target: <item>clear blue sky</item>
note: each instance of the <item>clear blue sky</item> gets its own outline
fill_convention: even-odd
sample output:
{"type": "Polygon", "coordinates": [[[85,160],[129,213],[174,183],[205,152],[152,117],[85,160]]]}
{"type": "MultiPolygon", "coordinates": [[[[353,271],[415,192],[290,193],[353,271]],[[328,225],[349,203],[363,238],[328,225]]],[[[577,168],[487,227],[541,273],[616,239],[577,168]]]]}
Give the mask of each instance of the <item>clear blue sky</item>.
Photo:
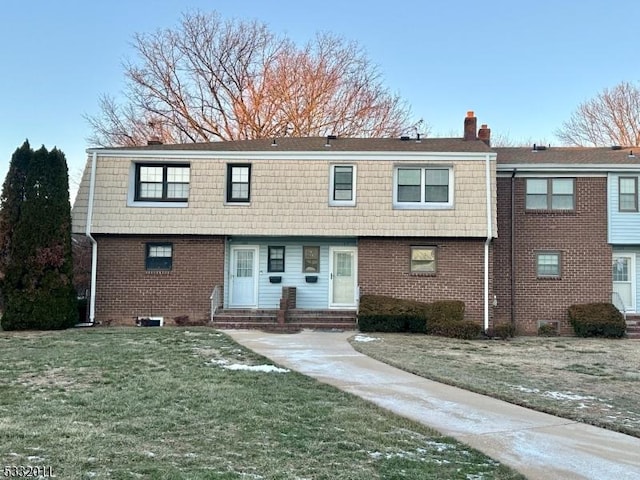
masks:
{"type": "Polygon", "coordinates": [[[257,19],[266,22],[275,33],[282,33],[302,44],[318,31],[328,31],[358,42],[381,71],[388,87],[407,101],[416,119],[423,118],[432,128],[432,136],[462,135],[462,122],[467,110],[474,110],[480,123],[488,123],[494,135],[503,135],[517,141],[558,144],[553,133],[570,116],[579,103],[623,81],[638,82],[638,47],[637,20],[640,16],[639,0],[539,0],[531,3],[508,0],[406,0],[402,2],[351,0],[326,0],[322,2],[283,0],[108,0],[3,0],[0,6],[0,178],[4,180],[12,152],[28,137],[34,148],[58,146],[66,155],[72,175],[77,173],[85,163],[89,127],[82,115],[98,113],[98,96],[104,92],[118,96],[124,86],[121,63],[125,59],[135,59],[130,43],[134,33],[176,26],[182,12],[216,10],[225,18],[257,19]]]}

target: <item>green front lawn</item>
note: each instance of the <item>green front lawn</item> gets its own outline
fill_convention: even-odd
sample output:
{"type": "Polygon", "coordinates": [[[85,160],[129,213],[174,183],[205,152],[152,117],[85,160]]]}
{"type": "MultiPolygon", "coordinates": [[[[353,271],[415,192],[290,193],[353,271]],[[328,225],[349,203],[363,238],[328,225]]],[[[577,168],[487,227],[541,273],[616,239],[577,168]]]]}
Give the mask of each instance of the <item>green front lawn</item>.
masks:
{"type": "Polygon", "coordinates": [[[208,328],[99,328],[50,332],[0,332],[0,460],[3,465],[50,466],[58,479],[315,479],[509,479],[522,477],[476,451],[410,421],[391,414],[360,399],[296,373],[231,370],[230,365],[259,366],[270,362],[235,344],[227,336],[208,328]]]}

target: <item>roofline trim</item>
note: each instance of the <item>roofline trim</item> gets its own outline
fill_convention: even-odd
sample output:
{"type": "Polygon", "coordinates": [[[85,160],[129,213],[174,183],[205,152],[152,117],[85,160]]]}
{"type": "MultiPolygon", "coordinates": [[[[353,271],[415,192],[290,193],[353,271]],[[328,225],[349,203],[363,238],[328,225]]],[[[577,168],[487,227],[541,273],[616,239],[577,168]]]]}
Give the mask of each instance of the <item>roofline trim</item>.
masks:
{"type": "Polygon", "coordinates": [[[553,172],[599,172],[606,173],[612,171],[640,171],[640,163],[636,164],[562,164],[558,163],[538,164],[498,164],[496,167],[497,172],[511,172],[516,169],[519,174],[527,172],[540,172],[544,171],[553,172]]]}
{"type": "Polygon", "coordinates": [[[87,149],[88,154],[96,153],[98,157],[119,157],[141,159],[195,159],[252,160],[374,160],[378,159],[383,160],[405,159],[427,160],[448,159],[485,161],[488,154],[491,161],[495,161],[497,157],[496,152],[468,152],[396,151],[281,151],[277,152],[265,151],[222,151],[200,150],[143,150],[87,149]]]}

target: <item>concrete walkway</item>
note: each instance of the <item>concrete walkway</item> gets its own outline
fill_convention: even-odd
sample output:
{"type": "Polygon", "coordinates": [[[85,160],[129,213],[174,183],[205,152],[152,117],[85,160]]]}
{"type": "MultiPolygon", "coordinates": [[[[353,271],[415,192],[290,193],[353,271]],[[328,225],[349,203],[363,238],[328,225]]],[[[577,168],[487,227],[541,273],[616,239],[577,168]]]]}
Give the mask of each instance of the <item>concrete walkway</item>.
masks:
{"type": "Polygon", "coordinates": [[[619,480],[640,479],[640,439],[530,410],[488,397],[428,380],[381,363],[355,351],[347,340],[355,332],[324,332],[306,331],[296,334],[272,334],[250,330],[227,330],[226,333],[239,343],[277,363],[359,396],[389,410],[433,428],[481,451],[492,458],[517,470],[530,479],[614,479],[619,480]]]}

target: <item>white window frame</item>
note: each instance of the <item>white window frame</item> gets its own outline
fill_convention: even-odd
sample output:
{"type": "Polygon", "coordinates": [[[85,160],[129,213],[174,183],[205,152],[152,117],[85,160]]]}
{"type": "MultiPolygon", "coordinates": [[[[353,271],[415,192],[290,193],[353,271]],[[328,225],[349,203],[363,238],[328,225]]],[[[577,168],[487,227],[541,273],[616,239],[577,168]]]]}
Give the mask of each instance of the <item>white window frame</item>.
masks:
{"type": "Polygon", "coordinates": [[[393,175],[393,207],[396,209],[450,209],[454,207],[454,174],[452,165],[408,165],[404,164],[394,166],[393,175]],[[421,197],[419,202],[402,202],[398,201],[398,173],[400,169],[421,169],[421,180],[420,187],[421,197]],[[427,170],[448,170],[449,177],[448,180],[448,202],[425,202],[425,182],[427,170]]]}
{"type": "Polygon", "coordinates": [[[348,206],[346,207],[356,206],[356,194],[357,172],[357,166],[353,164],[334,164],[330,166],[329,183],[329,205],[332,206],[348,206]],[[335,175],[335,171],[336,167],[348,167],[352,168],[352,200],[338,200],[334,199],[335,175]]]}
{"type": "Polygon", "coordinates": [[[542,279],[548,278],[549,279],[560,279],[562,276],[562,252],[555,250],[542,250],[540,251],[536,251],[535,260],[535,264],[536,274],[537,278],[542,279]],[[540,257],[543,256],[552,256],[552,255],[557,257],[558,272],[553,274],[545,273],[540,273],[540,257]]]}

